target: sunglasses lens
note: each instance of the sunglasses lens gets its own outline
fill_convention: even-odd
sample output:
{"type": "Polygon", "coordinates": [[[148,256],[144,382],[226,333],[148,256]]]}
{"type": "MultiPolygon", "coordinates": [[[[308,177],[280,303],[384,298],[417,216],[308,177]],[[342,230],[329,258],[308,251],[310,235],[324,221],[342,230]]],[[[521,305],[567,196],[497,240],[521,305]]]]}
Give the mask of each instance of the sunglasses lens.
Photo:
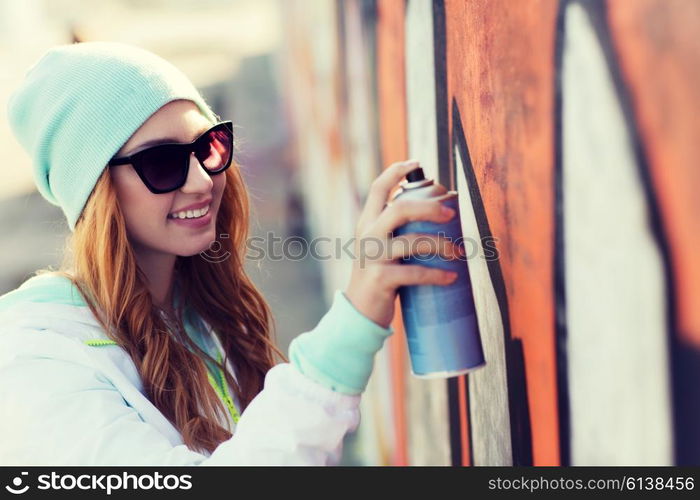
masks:
{"type": "Polygon", "coordinates": [[[233,144],[233,134],[227,124],[220,124],[202,136],[192,145],[192,149],[187,145],[176,144],[155,146],[136,154],[134,159],[138,164],[139,172],[153,192],[168,192],[178,188],[184,184],[188,173],[191,152],[193,152],[200,163],[210,174],[216,174],[226,169],[231,164],[233,144]]]}
{"type": "Polygon", "coordinates": [[[183,157],[182,150],[165,146],[153,149],[144,154],[141,159],[141,170],[142,174],[154,188],[165,191],[173,189],[180,183],[186,172],[187,164],[187,159],[183,157]]]}
{"type": "Polygon", "coordinates": [[[194,151],[197,158],[204,168],[211,173],[215,173],[226,168],[230,163],[232,152],[232,134],[227,129],[221,128],[216,128],[201,138],[197,143],[194,151]]]}

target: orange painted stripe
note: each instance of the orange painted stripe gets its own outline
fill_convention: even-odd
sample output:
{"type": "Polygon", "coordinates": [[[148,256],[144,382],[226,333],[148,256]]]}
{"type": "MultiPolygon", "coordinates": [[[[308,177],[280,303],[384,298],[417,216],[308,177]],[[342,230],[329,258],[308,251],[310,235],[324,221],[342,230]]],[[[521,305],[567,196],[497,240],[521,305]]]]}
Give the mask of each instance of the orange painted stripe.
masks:
{"type": "Polygon", "coordinates": [[[467,395],[467,383],[466,376],[465,375],[458,377],[458,394],[460,422],[461,452],[461,462],[462,466],[467,466],[472,465],[470,459],[470,445],[468,428],[467,395]]]}
{"type": "Polygon", "coordinates": [[[391,365],[392,396],[395,436],[395,447],[393,457],[393,465],[400,466],[409,465],[407,439],[406,384],[406,341],[401,314],[400,303],[397,296],[395,306],[397,311],[393,324],[395,332],[389,340],[390,357],[391,365]]]}
{"type": "Polygon", "coordinates": [[[697,216],[697,191],[700,186],[700,173],[697,166],[700,161],[700,142],[696,140],[700,127],[697,117],[697,104],[700,100],[700,73],[697,69],[700,41],[696,35],[698,15],[697,4],[691,9],[682,2],[670,2],[663,0],[640,0],[635,2],[606,2],[606,8],[611,28],[611,33],[623,77],[630,93],[645,154],[648,160],[651,179],[668,245],[674,281],[677,306],[677,328],[679,339],[700,349],[700,262],[697,258],[697,250],[700,245],[700,223],[697,216]],[[663,13],[661,20],[652,24],[648,20],[658,18],[663,13]]]}
{"type": "MultiPolygon", "coordinates": [[[[378,0],[377,6],[377,77],[381,154],[382,162],[385,167],[394,162],[407,159],[407,123],[405,91],[404,40],[405,36],[404,21],[404,2],[393,0],[378,0]]],[[[407,416],[406,407],[407,391],[406,387],[407,349],[398,296],[395,303],[396,313],[392,324],[395,332],[388,341],[390,354],[393,410],[395,429],[395,447],[393,455],[393,465],[401,466],[409,464],[407,436],[407,416]]]]}
{"type": "Polygon", "coordinates": [[[554,138],[554,60],[558,3],[554,0],[470,2],[459,0],[445,0],[448,102],[454,101],[460,109],[463,128],[469,143],[470,154],[492,235],[497,239],[499,248],[513,250],[500,253],[499,260],[509,307],[510,338],[522,340],[531,428],[533,464],[537,466],[560,465],[560,457],[555,318],[555,298],[552,286],[538,286],[553,283],[553,250],[554,218],[553,214],[554,138]],[[511,106],[513,102],[526,103],[526,106],[511,106]]]}

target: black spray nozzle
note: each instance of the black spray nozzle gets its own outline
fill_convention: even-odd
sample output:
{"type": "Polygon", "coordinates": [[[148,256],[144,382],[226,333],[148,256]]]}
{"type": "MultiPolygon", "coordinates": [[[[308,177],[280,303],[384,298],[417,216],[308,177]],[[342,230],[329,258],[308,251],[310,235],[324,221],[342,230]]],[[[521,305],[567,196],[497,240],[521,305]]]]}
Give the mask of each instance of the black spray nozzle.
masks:
{"type": "Polygon", "coordinates": [[[415,182],[420,181],[425,179],[425,176],[423,171],[421,167],[417,167],[417,168],[409,172],[406,176],[407,181],[410,182],[415,182]]]}

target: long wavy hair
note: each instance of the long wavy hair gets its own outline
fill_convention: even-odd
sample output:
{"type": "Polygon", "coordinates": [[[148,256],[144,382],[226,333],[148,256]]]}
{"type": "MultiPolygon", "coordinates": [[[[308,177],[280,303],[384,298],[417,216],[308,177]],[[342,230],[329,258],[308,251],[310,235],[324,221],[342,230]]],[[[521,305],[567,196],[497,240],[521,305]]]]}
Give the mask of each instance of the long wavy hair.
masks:
{"type": "Polygon", "coordinates": [[[225,173],[226,184],[217,218],[217,234],[229,234],[220,242],[225,259],[214,262],[199,255],[176,258],[175,273],[181,304],[204,320],[218,336],[225,353],[222,365],[201,349],[183,331],[183,313],[179,309],[175,323],[166,322],[154,304],[128,238],[125,222],[108,170],[100,177],[68,241],[65,259],[57,273],[69,278],[81,292],[91,310],[109,337],[128,352],[137,367],[147,396],[181,433],[184,442],[191,450],[211,452],[233,434],[219,423],[226,418],[226,409],[208,380],[205,359],[224,370],[226,379],[241,404],[241,413],[262,388],[266,372],[275,364],[274,354],[284,361],[288,361],[274,344],[271,329],[274,323],[269,306],[243,269],[249,225],[249,204],[247,191],[238,166],[234,163],[225,173]],[[235,380],[224,366],[230,358],[235,371],[235,380]],[[178,326],[173,333],[173,324],[178,326]]]}

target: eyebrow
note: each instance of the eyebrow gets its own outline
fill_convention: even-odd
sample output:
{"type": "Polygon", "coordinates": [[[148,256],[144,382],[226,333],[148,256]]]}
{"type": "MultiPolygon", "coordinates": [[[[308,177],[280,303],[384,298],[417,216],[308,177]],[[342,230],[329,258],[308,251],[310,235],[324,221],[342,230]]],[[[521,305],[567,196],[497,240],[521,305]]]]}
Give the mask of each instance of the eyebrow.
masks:
{"type": "MultiPolygon", "coordinates": [[[[178,139],[169,137],[160,138],[147,141],[133,148],[131,152],[125,154],[124,156],[131,156],[149,147],[163,144],[174,143],[180,143],[178,139]]],[[[193,142],[195,139],[199,137],[212,127],[212,125],[207,125],[199,131],[191,141],[185,142],[185,144],[193,142]]]]}

